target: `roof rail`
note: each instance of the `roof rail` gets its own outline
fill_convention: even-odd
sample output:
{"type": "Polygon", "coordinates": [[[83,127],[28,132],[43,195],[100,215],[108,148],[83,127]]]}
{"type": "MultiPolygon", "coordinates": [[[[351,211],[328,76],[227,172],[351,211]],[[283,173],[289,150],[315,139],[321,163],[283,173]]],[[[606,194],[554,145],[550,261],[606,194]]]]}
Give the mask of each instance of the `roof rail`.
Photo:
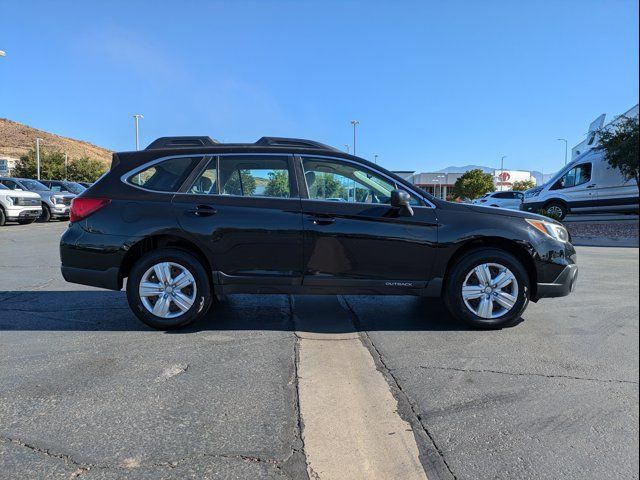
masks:
{"type": "Polygon", "coordinates": [[[157,139],[147,146],[146,150],[169,148],[182,148],[206,146],[212,146],[220,143],[208,136],[180,136],[178,137],[162,137],[157,139]]]}
{"type": "Polygon", "coordinates": [[[337,149],[333,147],[315,141],[303,139],[279,137],[263,137],[256,141],[254,145],[281,147],[300,147],[313,148],[325,150],[337,151],[337,149]]]}

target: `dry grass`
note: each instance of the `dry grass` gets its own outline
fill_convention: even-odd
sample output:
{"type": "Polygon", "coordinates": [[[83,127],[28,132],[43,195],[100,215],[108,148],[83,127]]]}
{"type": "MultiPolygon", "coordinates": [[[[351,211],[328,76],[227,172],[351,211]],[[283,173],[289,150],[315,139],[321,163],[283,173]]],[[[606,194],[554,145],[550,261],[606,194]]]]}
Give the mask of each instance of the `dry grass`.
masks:
{"type": "Polygon", "coordinates": [[[11,157],[18,158],[22,155],[35,148],[35,138],[43,138],[42,149],[48,150],[66,152],[71,160],[86,156],[95,159],[108,163],[111,161],[111,151],[86,142],[65,137],[33,128],[23,124],[6,119],[0,117],[0,156],[4,155],[11,157]]]}

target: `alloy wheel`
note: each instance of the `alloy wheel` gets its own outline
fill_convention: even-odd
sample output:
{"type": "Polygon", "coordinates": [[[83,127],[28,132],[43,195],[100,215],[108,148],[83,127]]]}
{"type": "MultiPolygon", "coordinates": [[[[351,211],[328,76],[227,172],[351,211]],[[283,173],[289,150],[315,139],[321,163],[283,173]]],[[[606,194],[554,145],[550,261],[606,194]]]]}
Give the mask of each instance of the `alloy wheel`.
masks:
{"type": "Polygon", "coordinates": [[[197,291],[195,278],[191,272],[183,266],[172,262],[161,262],[148,269],[142,277],[138,291],[141,302],[146,309],[155,316],[166,319],[175,318],[187,312],[194,304],[197,291]]]}
{"type": "Polygon", "coordinates": [[[516,277],[507,267],[496,263],[485,263],[475,267],[468,273],[462,286],[462,298],[467,308],[476,316],[486,319],[494,319],[504,316],[512,310],[517,302],[519,289],[516,277]]]}

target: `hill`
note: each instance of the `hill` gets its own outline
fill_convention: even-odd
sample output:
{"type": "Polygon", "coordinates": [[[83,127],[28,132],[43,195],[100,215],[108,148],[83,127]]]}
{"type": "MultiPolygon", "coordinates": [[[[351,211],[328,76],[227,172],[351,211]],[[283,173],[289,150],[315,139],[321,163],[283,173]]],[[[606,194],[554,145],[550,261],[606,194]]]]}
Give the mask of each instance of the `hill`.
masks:
{"type": "Polygon", "coordinates": [[[103,148],[84,141],[74,139],[39,130],[11,120],[0,118],[0,156],[18,158],[31,150],[35,149],[35,138],[42,138],[41,148],[48,151],[60,151],[68,154],[70,161],[83,157],[100,160],[106,164],[111,161],[112,152],[103,148]]]}

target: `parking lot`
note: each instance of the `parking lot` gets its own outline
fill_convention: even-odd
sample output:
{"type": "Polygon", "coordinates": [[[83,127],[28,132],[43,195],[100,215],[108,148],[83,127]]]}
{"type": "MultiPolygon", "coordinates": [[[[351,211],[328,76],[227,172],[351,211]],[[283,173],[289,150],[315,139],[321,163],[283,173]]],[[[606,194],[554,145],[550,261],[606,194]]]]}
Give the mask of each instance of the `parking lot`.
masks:
{"type": "MultiPolygon", "coordinates": [[[[638,248],[578,247],[581,271],[577,291],[570,297],[533,303],[518,326],[498,331],[471,330],[450,318],[440,303],[409,297],[340,297],[234,296],[214,309],[206,320],[188,329],[169,333],[154,331],[141,324],[129,311],[124,293],[66,284],[59,273],[58,240],[67,223],[55,222],[25,226],[9,225],[0,230],[0,478],[304,478],[324,475],[311,467],[323,459],[322,430],[316,431],[312,396],[300,398],[301,387],[322,388],[318,382],[336,362],[320,350],[311,362],[306,342],[343,342],[347,350],[363,345],[382,377],[417,448],[418,459],[428,478],[478,479],[483,478],[638,478],[638,248]]],[[[325,403],[326,426],[346,412],[368,412],[347,395],[341,404],[325,403]]],[[[357,365],[344,364],[348,384],[362,382],[357,365]]],[[[394,438],[406,434],[396,429],[387,433],[394,438]]],[[[378,418],[366,417],[367,423],[377,424],[378,418]]],[[[342,438],[338,431],[326,441],[342,438]]],[[[347,473],[350,465],[338,464],[347,473]]]]}

